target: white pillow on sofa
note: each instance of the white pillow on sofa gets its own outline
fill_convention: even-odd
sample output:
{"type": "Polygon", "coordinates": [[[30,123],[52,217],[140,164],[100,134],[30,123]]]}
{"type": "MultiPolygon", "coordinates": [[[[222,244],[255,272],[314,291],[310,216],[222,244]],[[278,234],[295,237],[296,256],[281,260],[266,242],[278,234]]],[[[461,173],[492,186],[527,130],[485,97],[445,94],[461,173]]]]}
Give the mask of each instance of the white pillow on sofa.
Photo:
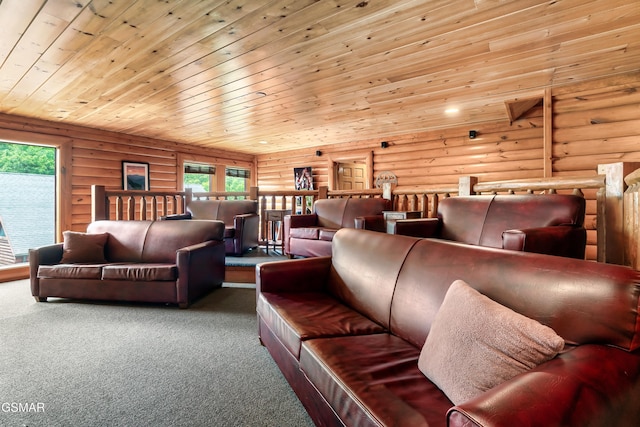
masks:
{"type": "Polygon", "coordinates": [[[564,340],[550,328],[534,320],[520,314],[486,297],[461,280],[456,280],[450,287],[435,317],[430,331],[419,357],[418,366],[421,371],[446,394],[455,405],[465,402],[487,390],[555,357],[564,348],[564,340]]]}

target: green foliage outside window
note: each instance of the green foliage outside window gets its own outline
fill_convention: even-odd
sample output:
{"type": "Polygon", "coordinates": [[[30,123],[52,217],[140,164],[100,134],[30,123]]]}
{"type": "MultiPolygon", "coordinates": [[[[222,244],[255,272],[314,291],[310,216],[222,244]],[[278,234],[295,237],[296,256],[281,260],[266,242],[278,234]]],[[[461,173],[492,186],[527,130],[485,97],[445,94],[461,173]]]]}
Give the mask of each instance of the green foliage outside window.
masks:
{"type": "Polygon", "coordinates": [[[210,190],[210,179],[212,175],[207,174],[203,174],[185,173],[184,176],[184,181],[185,187],[191,187],[195,186],[197,188],[202,188],[202,191],[209,192],[210,190]]]}
{"type": "Polygon", "coordinates": [[[55,148],[11,143],[5,142],[0,142],[0,172],[17,173],[23,173],[49,175],[55,175],[55,148]]]}
{"type": "Polygon", "coordinates": [[[242,192],[246,191],[246,179],[238,177],[231,177],[227,176],[225,180],[225,192],[242,192]]]}

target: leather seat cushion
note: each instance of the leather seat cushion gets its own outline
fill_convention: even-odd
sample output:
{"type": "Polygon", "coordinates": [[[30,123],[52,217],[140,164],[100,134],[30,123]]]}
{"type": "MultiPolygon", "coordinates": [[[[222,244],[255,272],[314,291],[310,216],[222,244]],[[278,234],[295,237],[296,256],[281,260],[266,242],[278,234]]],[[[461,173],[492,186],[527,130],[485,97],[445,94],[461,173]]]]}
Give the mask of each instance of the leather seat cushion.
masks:
{"type": "Polygon", "coordinates": [[[420,349],[395,336],[384,333],[379,334],[316,339],[305,341],[302,345],[300,360],[301,369],[343,420],[349,420],[349,425],[398,425],[417,426],[442,425],[448,410],[452,405],[445,395],[420,372],[417,365],[420,349]]]}
{"type": "Polygon", "coordinates": [[[56,265],[39,265],[37,274],[38,278],[88,279],[100,279],[102,274],[102,269],[105,264],[58,264],[56,265]]]}
{"type": "Polygon", "coordinates": [[[266,324],[273,330],[290,352],[298,359],[300,352],[301,342],[312,338],[364,334],[381,333],[385,331],[383,327],[350,308],[337,302],[335,298],[323,293],[261,293],[257,305],[257,311],[266,324]]]}
{"type": "Polygon", "coordinates": [[[319,239],[322,240],[328,241],[332,241],[334,236],[337,231],[338,230],[332,229],[320,229],[319,232],[319,239]]]}
{"type": "Polygon", "coordinates": [[[102,277],[103,280],[115,280],[138,281],[173,281],[177,280],[178,272],[177,266],[172,264],[158,264],[154,263],[148,264],[121,264],[104,266],[102,277]]]}
{"type": "Polygon", "coordinates": [[[315,227],[299,227],[295,228],[290,228],[290,237],[295,238],[311,240],[317,240],[319,235],[319,228],[315,227]]]}

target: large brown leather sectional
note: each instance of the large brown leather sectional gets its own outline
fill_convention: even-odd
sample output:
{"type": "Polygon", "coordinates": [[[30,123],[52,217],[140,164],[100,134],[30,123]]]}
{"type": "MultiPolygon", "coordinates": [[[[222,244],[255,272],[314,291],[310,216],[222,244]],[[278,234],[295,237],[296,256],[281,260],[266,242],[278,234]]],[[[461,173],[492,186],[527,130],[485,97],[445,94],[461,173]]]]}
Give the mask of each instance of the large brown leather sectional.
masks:
{"type": "Polygon", "coordinates": [[[549,194],[541,195],[482,195],[451,197],[443,199],[438,205],[437,218],[427,218],[400,220],[391,223],[389,228],[392,233],[420,237],[435,237],[469,244],[584,259],[586,244],[586,231],[584,227],[585,211],[585,197],[574,195],[549,194]]]}
{"type": "Polygon", "coordinates": [[[303,257],[326,256],[331,254],[331,241],[336,231],[342,228],[355,228],[379,231],[384,231],[384,224],[383,211],[391,209],[391,201],[381,198],[334,198],[315,200],[312,214],[290,215],[286,216],[284,220],[283,242],[284,253],[290,257],[299,256],[303,257]]]}
{"type": "MultiPolygon", "coordinates": [[[[317,426],[333,426],[636,426],[640,417],[640,273],[632,268],[561,257],[469,245],[437,239],[425,239],[343,228],[334,235],[332,256],[281,261],[261,264],[256,269],[259,336],[317,426]],[[418,367],[419,356],[451,284],[460,279],[499,304],[551,328],[566,344],[560,354],[456,406],[418,367]]],[[[450,355],[459,364],[475,365],[470,354],[450,355]]],[[[498,333],[491,331],[472,339],[471,345],[498,333]]],[[[469,375],[461,379],[470,383],[475,380],[469,375]]]]}
{"type": "Polygon", "coordinates": [[[87,235],[105,236],[102,261],[74,263],[62,263],[65,242],[29,250],[31,291],[37,301],[46,301],[48,297],[58,297],[78,299],[126,301],[176,304],[185,309],[190,303],[222,285],[225,272],[225,254],[223,237],[224,225],[221,221],[119,221],[103,220],[88,224],[87,235]]]}

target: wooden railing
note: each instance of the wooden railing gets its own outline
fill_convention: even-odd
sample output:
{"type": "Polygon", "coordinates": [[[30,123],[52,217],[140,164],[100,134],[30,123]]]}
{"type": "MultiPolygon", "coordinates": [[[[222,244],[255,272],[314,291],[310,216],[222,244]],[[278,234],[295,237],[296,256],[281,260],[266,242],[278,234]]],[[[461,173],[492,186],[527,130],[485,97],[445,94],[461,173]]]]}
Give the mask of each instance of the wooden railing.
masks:
{"type": "MultiPolygon", "coordinates": [[[[638,234],[640,230],[639,218],[640,210],[640,172],[630,173],[640,167],[640,163],[616,163],[598,166],[598,175],[489,182],[478,182],[477,178],[468,176],[460,177],[458,184],[420,187],[395,187],[391,192],[393,210],[405,210],[420,211],[423,217],[434,217],[437,212],[438,201],[443,198],[459,195],[490,194],[546,193],[567,192],[584,196],[584,191],[590,190],[596,205],[596,214],[592,219],[593,226],[586,222],[585,226],[591,234],[595,229],[597,246],[595,260],[602,262],[630,265],[637,265],[640,252],[638,234]],[[624,195],[626,175],[629,187],[624,195]]],[[[246,198],[259,201],[259,213],[263,219],[265,209],[291,209],[293,215],[304,213],[311,209],[315,200],[325,198],[364,197],[384,197],[381,189],[350,191],[337,191],[322,187],[317,190],[277,190],[263,191],[254,186],[247,192],[228,193],[150,192],[108,190],[100,186],[92,186],[92,220],[103,219],[157,219],[162,215],[185,212],[186,206],[191,199],[219,199],[246,198]]],[[[264,241],[266,237],[266,226],[262,222],[260,239],[264,241]]]]}

